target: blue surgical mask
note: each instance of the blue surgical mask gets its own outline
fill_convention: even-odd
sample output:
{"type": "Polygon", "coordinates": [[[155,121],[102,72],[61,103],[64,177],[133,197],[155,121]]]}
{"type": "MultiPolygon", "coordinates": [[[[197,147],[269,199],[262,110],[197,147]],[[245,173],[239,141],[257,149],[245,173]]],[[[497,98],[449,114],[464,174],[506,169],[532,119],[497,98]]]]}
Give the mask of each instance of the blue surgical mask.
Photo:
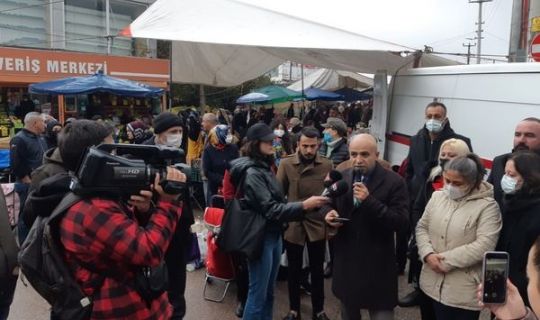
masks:
{"type": "Polygon", "coordinates": [[[434,119],[428,119],[425,124],[426,128],[429,132],[436,133],[438,133],[442,131],[443,127],[443,121],[438,120],[434,119]]]}
{"type": "Polygon", "coordinates": [[[507,175],[504,175],[501,180],[501,187],[502,191],[506,194],[513,194],[518,190],[517,185],[518,181],[514,178],[511,177],[507,175]]]}
{"type": "Polygon", "coordinates": [[[330,133],[326,132],[324,132],[323,135],[323,142],[328,143],[332,142],[333,139],[330,133]]]}

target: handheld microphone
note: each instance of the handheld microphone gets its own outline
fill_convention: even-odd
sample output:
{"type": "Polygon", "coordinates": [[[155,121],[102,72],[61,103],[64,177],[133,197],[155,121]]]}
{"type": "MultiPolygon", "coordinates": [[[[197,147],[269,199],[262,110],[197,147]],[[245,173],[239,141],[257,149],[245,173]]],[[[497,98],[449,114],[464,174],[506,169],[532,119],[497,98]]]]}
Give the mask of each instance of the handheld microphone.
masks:
{"type": "Polygon", "coordinates": [[[331,170],[329,173],[329,179],[324,180],[324,186],[325,188],[329,188],[331,185],[340,180],[342,180],[343,176],[342,176],[341,172],[340,172],[336,170],[331,170]]]}
{"type": "Polygon", "coordinates": [[[333,198],[338,197],[348,192],[349,187],[346,181],[342,180],[339,180],[331,185],[329,188],[325,189],[321,195],[322,196],[333,198]]]}
{"type": "Polygon", "coordinates": [[[356,166],[353,170],[353,184],[359,182],[363,182],[363,173],[361,169],[357,167],[356,166]]]}
{"type": "MultiPolygon", "coordinates": [[[[363,177],[364,179],[363,172],[360,168],[356,167],[354,167],[353,172],[353,186],[354,188],[354,183],[360,182],[361,184],[363,181],[363,177]]],[[[358,207],[361,203],[361,201],[356,198],[353,199],[354,205],[356,207],[358,207]]]]}

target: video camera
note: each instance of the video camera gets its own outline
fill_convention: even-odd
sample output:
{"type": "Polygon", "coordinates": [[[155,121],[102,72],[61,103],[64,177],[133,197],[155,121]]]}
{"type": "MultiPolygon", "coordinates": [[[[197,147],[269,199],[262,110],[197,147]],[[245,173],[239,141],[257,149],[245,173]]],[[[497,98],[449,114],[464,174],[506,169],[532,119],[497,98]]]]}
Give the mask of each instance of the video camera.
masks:
{"type": "Polygon", "coordinates": [[[173,166],[184,173],[187,177],[191,177],[191,168],[185,164],[178,162],[184,157],[184,153],[181,149],[163,146],[120,144],[102,144],[96,147],[89,148],[79,166],[76,176],[73,180],[71,188],[75,194],[84,195],[128,198],[132,195],[139,194],[139,190],[148,190],[154,182],[157,173],[161,178],[160,184],[165,192],[171,194],[182,194],[186,188],[186,183],[166,180],[167,166],[173,166]]]}

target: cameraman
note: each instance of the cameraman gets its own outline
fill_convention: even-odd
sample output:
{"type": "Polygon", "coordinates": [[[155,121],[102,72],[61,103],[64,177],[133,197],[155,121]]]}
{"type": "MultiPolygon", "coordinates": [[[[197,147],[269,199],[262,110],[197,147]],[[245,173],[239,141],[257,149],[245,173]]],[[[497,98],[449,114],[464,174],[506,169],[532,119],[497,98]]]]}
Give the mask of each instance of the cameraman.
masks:
{"type": "MultiPolygon", "coordinates": [[[[193,239],[191,234],[190,227],[194,222],[194,218],[190,201],[189,189],[187,187],[183,197],[182,216],[178,222],[178,226],[175,231],[169,247],[165,255],[165,260],[168,268],[169,276],[169,300],[174,309],[171,319],[174,320],[181,319],[185,316],[186,310],[186,304],[184,296],[186,281],[186,252],[191,249],[193,239]]],[[[146,141],[145,145],[158,145],[180,148],[185,127],[182,119],[178,116],[169,112],[163,112],[154,119],[153,124],[155,136],[146,141]]],[[[175,159],[174,163],[185,162],[185,159],[175,159]]]]}
{"type": "MultiPolygon", "coordinates": [[[[92,319],[170,319],[172,311],[164,292],[157,298],[148,302],[144,300],[134,286],[136,272],[143,266],[157,266],[162,261],[181,213],[180,203],[175,200],[178,196],[165,193],[159,184],[160,178],[158,173],[151,187],[153,191],[141,190],[139,195],[132,195],[127,204],[115,200],[96,197],[82,200],[71,207],[62,220],[60,226],[60,237],[66,253],[65,257],[77,281],[86,294],[93,297],[92,319]],[[158,200],[153,207],[151,200],[155,192],[158,200]]],[[[166,180],[185,182],[187,176],[175,169],[168,166],[166,180]]]]}

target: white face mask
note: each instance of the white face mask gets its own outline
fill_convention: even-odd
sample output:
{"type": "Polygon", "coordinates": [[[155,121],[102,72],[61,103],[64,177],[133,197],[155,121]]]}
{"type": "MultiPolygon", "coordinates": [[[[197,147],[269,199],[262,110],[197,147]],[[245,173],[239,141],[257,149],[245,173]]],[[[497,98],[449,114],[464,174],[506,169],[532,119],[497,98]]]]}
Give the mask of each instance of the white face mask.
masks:
{"type": "Polygon", "coordinates": [[[425,124],[426,128],[429,132],[436,133],[438,133],[442,131],[443,127],[443,121],[438,120],[434,119],[428,119],[425,124]]]}
{"type": "Polygon", "coordinates": [[[233,135],[229,135],[231,134],[227,135],[225,140],[226,144],[231,144],[233,141],[233,135]]]}
{"type": "Polygon", "coordinates": [[[513,194],[518,190],[517,185],[518,181],[516,179],[509,176],[505,174],[502,178],[501,181],[501,187],[502,191],[506,194],[513,194]]]}
{"type": "Polygon", "coordinates": [[[276,129],[275,131],[274,129],[274,134],[279,137],[281,138],[285,134],[284,130],[280,129],[276,129]]]}
{"type": "Polygon", "coordinates": [[[454,186],[450,184],[446,184],[448,185],[445,185],[443,190],[444,190],[450,199],[455,200],[462,198],[468,194],[468,192],[467,190],[463,190],[462,188],[454,186]]]}
{"type": "Polygon", "coordinates": [[[339,112],[342,113],[344,112],[345,108],[343,106],[339,106],[338,109],[339,112]]]}
{"type": "Polygon", "coordinates": [[[172,147],[180,147],[182,142],[182,134],[171,134],[166,136],[166,145],[172,147]]]}

